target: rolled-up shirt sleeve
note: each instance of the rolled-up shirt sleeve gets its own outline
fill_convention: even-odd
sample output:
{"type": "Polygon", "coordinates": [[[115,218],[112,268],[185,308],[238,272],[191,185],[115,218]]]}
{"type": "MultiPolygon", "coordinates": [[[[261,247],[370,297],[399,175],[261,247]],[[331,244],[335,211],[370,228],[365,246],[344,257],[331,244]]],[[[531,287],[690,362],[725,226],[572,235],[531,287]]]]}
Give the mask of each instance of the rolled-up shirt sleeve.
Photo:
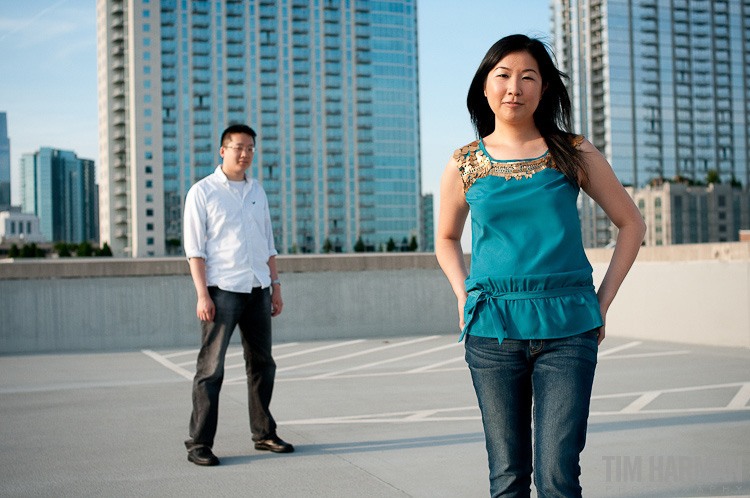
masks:
{"type": "Polygon", "coordinates": [[[206,233],[207,229],[205,195],[198,189],[194,187],[189,190],[185,202],[185,207],[183,227],[184,248],[187,259],[194,258],[199,258],[206,259],[206,233]]]}
{"type": "Polygon", "coordinates": [[[266,213],[265,220],[265,232],[266,238],[268,242],[268,250],[269,258],[278,254],[275,248],[270,212],[268,201],[266,194],[264,192],[265,212],[266,213]]]}

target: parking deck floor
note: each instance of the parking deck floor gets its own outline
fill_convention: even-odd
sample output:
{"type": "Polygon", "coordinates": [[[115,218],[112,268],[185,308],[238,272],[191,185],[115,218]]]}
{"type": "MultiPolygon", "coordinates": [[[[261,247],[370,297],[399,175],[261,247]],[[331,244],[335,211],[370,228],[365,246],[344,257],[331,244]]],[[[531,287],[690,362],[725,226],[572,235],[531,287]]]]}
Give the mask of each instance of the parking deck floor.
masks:
{"type": "MultiPolygon", "coordinates": [[[[196,350],[149,350],[121,353],[15,356],[0,357],[0,497],[198,496],[317,497],[383,497],[456,498],[488,496],[487,463],[480,417],[461,345],[453,335],[334,341],[280,342],[273,347],[278,369],[272,408],[282,438],[296,445],[295,454],[278,455],[254,450],[250,441],[242,353],[237,343],[230,348],[221,400],[219,427],[214,448],[223,465],[203,469],[187,462],[183,441],[186,436],[196,350]]],[[[591,409],[587,447],[582,456],[582,483],[585,496],[602,498],[750,496],[750,350],[693,346],[608,337],[601,347],[591,409]]]]}

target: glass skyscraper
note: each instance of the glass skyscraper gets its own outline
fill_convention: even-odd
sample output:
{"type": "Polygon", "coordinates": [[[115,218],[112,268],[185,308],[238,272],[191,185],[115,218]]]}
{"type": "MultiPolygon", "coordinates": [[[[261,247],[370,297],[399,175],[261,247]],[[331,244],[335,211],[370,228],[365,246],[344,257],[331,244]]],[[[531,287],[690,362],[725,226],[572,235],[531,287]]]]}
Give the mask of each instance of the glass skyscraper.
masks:
{"type": "Polygon", "coordinates": [[[4,112],[0,112],[0,207],[10,206],[11,202],[11,175],[10,142],[8,135],[7,120],[7,114],[4,112]]]}
{"type": "Polygon", "coordinates": [[[20,165],[22,212],[35,214],[39,219],[41,233],[48,240],[53,242],[62,241],[73,243],[97,241],[96,196],[94,160],[78,158],[74,152],[43,147],[36,153],[22,154],[20,165]]]}
{"type": "Polygon", "coordinates": [[[709,171],[715,170],[723,181],[750,183],[750,122],[750,0],[551,0],[554,46],[562,70],[570,76],[576,130],[586,135],[605,155],[624,184],[640,187],[653,179],[680,176],[703,181],[709,171]]]}
{"type": "Polygon", "coordinates": [[[420,195],[416,29],[416,0],[387,1],[347,0],[192,0],[98,0],[101,186],[100,191],[101,236],[119,255],[143,256],[180,252],[183,199],[192,184],[211,173],[219,161],[220,132],[231,123],[247,123],[257,131],[257,149],[250,174],[261,182],[268,195],[277,250],[281,252],[320,252],[325,246],[337,251],[351,251],[359,236],[371,250],[393,238],[397,245],[420,233],[420,195]]]}

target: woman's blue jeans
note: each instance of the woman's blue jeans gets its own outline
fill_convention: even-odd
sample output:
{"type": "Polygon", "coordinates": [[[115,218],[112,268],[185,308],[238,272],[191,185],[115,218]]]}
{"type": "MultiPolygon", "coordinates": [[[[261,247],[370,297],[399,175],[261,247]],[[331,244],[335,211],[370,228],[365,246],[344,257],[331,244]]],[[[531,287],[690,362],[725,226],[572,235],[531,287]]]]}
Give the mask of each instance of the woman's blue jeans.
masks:
{"type": "Polygon", "coordinates": [[[532,471],[539,498],[566,497],[581,497],[579,456],[584,447],[590,400],[598,350],[596,329],[588,332],[561,339],[529,340],[504,339],[501,345],[497,339],[466,335],[466,356],[482,415],[490,470],[490,489],[492,497],[529,497],[532,471]],[[532,465],[532,418],[534,428],[532,465]]]}

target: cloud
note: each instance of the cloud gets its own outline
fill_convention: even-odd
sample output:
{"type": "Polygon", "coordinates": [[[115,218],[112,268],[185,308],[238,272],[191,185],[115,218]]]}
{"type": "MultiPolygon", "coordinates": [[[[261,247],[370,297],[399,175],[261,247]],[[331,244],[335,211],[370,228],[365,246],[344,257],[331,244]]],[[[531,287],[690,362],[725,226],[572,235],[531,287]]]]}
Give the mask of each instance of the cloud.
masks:
{"type": "Polygon", "coordinates": [[[81,8],[59,8],[70,0],[60,0],[30,17],[16,18],[5,17],[0,19],[0,43],[10,43],[15,44],[17,48],[27,48],[46,44],[55,39],[72,35],[88,28],[91,24],[90,20],[94,12],[81,12],[81,8]]]}

